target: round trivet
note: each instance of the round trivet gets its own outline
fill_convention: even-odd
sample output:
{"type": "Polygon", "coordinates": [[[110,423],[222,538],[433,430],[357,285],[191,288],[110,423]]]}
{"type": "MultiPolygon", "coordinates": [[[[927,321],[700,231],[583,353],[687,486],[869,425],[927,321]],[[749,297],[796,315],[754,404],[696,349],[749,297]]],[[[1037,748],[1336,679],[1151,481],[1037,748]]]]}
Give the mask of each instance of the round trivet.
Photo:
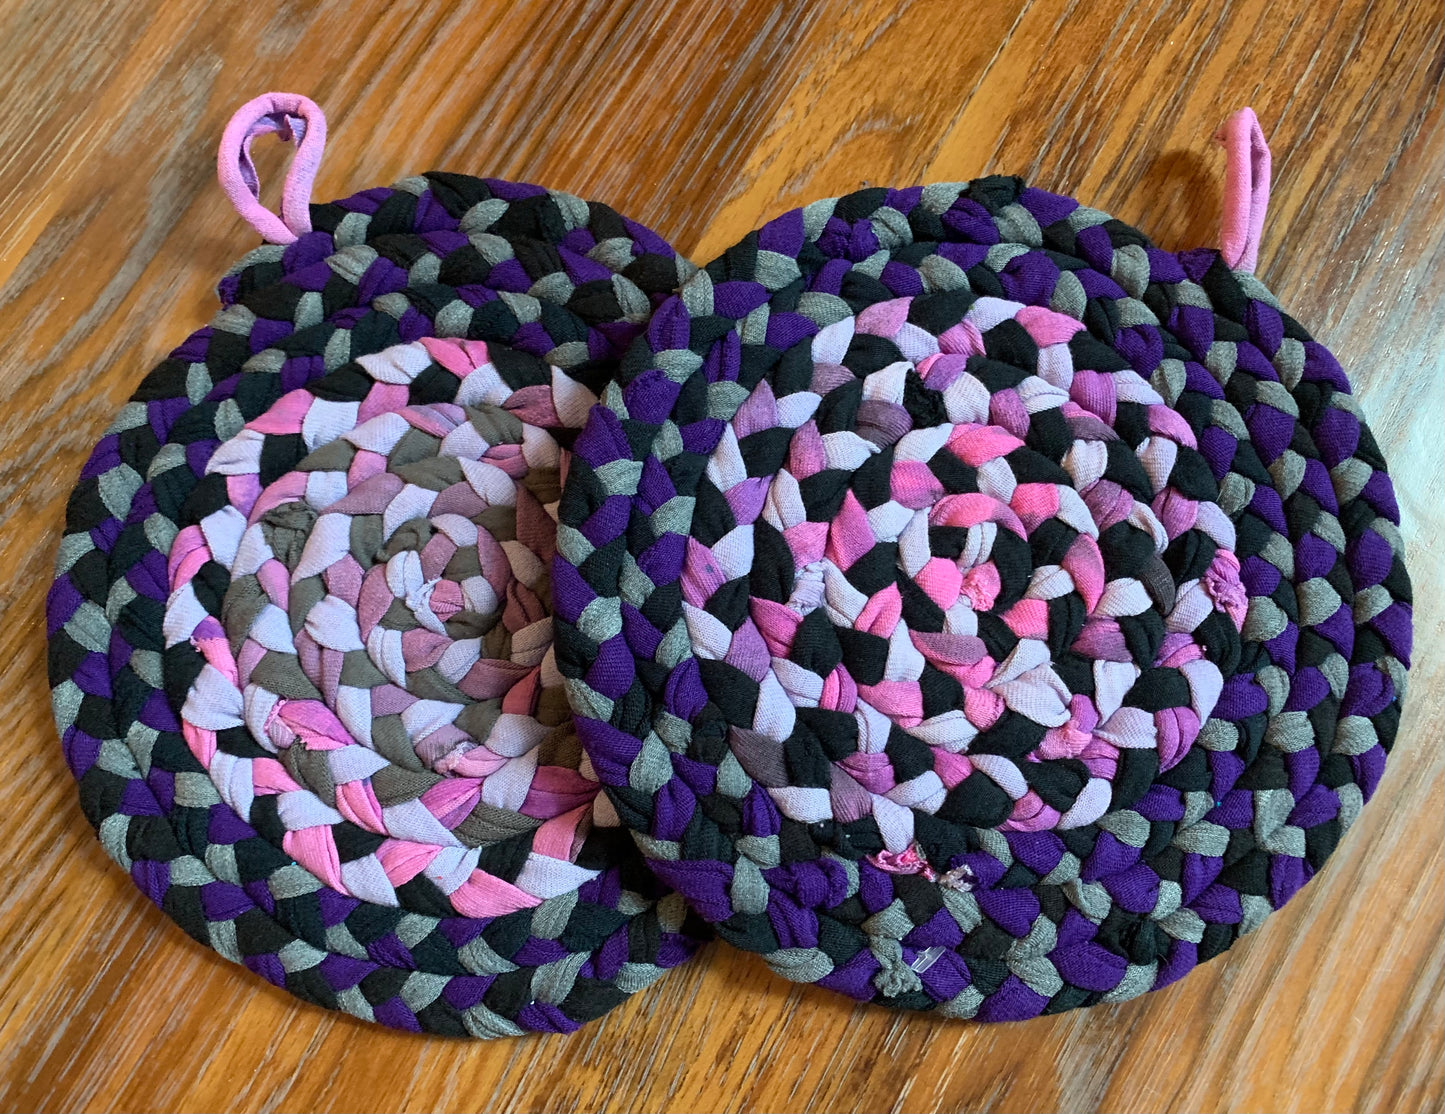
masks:
{"type": "Polygon", "coordinates": [[[765,954],[776,972],[861,999],[985,1020],[1010,1020],[1131,997],[1168,984],[1254,928],[1318,871],[1377,784],[1396,731],[1410,640],[1410,597],[1391,482],[1339,364],[1252,275],[1268,190],[1268,151],[1248,109],[1230,120],[1224,248],[1169,252],[1109,215],[1009,177],[899,189],[868,189],[786,213],[727,250],[659,308],[580,435],[559,510],[556,655],[591,763],[656,874],[735,945],[765,954]]]}
{"type": "Polygon", "coordinates": [[[48,610],[54,711],[85,811],[109,851],[148,896],[196,939],[304,999],[396,1027],[484,1037],[577,1028],[689,956],[705,929],[651,877],[607,806],[569,725],[550,652],[549,581],[557,490],[576,424],[649,314],[693,269],[655,234],[601,205],[525,184],[433,172],[325,205],[307,205],[326,130],[319,108],[304,98],[273,93],[240,109],[221,142],[220,176],[229,198],[266,239],[220,282],[221,311],[150,373],[93,454],[72,497],[48,610]],[[298,143],[279,217],[260,207],[249,144],[268,130],[298,143]]]}

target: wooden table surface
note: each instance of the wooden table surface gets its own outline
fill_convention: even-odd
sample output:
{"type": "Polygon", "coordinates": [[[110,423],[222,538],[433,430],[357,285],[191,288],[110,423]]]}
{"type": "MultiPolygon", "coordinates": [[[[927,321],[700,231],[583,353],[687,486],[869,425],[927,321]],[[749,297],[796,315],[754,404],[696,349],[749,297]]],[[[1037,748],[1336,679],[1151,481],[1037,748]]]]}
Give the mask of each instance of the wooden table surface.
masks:
{"type": "MultiPolygon", "coordinates": [[[[0,1110],[1440,1110],[1445,1102],[1445,888],[1442,849],[1445,489],[1442,485],[1442,60],[1445,43],[1437,0],[1297,0],[1279,3],[797,2],[280,3],[275,0],[3,0],[0,20],[0,718],[8,727],[8,773],[0,782],[0,825],[14,858],[0,897],[0,1110]],[[1013,172],[1139,224],[1166,248],[1214,242],[1224,159],[1208,136],[1231,109],[1252,103],[1273,143],[1276,180],[1259,272],[1297,317],[1343,359],[1393,469],[1418,601],[1413,681],[1397,745],[1377,796],[1320,877],[1241,945],[1163,993],[999,1028],[888,1012],[774,978],[759,959],[716,946],[579,1034],[474,1043],[401,1036],[299,1003],[189,941],[107,859],[79,810],[50,719],[42,612],[67,494],[89,449],[148,368],[214,311],[213,281],[254,242],[214,184],[214,149],[226,118],[243,100],[272,87],[308,93],[329,112],[332,136],[317,195],[331,198],[433,167],[536,181],[613,204],[703,262],[763,220],[797,204],[857,188],[1013,172]]],[[[263,174],[277,177],[282,148],[264,143],[263,174]]]]}

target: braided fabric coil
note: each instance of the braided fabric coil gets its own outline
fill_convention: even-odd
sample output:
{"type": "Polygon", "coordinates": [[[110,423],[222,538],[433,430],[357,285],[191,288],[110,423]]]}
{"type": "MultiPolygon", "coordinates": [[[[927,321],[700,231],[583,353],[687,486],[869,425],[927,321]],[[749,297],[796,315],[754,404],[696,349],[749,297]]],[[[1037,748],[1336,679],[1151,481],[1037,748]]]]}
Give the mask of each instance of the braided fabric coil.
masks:
{"type": "Polygon", "coordinates": [[[1009,177],[905,189],[869,189],[786,213],[727,250],[658,309],[579,436],[560,505],[554,596],[557,656],[584,749],[654,872],[733,944],[764,954],[776,972],[865,1000],[994,1022],[1126,999],[1170,983],[1259,925],[1317,872],[1376,787],[1395,736],[1411,642],[1410,588],[1386,466],[1336,361],[1252,275],[1207,248],[1171,254],[1109,215],[1009,177]]]}
{"type": "Polygon", "coordinates": [[[152,371],[93,453],[71,498],[48,613],[53,709],[86,815],[140,889],[196,939],[304,999],[398,1028],[483,1037],[576,1029],[689,956],[707,929],[651,876],[598,789],[572,730],[549,649],[549,575],[557,495],[573,432],[628,342],[693,268],[656,235],[604,206],[523,184],[432,173],[310,209],[309,222],[247,256],[220,282],[221,312],[152,371]]]}

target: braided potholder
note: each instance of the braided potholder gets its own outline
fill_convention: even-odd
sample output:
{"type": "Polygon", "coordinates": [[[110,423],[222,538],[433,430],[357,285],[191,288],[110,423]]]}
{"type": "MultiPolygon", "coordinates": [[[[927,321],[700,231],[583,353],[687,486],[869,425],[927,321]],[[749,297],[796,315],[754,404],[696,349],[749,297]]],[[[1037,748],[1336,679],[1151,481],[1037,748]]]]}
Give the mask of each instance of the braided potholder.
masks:
{"type": "Polygon", "coordinates": [[[71,499],[48,614],[54,711],[85,811],[109,851],[148,896],[195,938],[302,998],[394,1027],[485,1037],[577,1028],[689,956],[707,929],[653,878],[607,806],[577,745],[551,660],[548,573],[565,448],[620,351],[693,268],[655,234],[598,204],[523,184],[434,173],[306,209],[323,123],[311,102],[273,98],[243,108],[229,156],[267,129],[301,141],[282,221],[252,221],[277,243],[252,251],[219,285],[223,309],[151,373],[94,452],[71,499]]]}
{"type": "Polygon", "coordinates": [[[1377,785],[1396,731],[1410,641],[1410,590],[1386,467],[1336,360],[1275,302],[1237,250],[1167,252],[1110,216],[1004,176],[963,184],[862,191],[784,214],[726,251],[659,308],[581,433],[560,507],[555,595],[558,659],[592,764],[656,873],[733,944],[764,954],[776,972],[866,1000],[984,1020],[1010,1020],[1131,997],[1168,984],[1249,932],[1316,873],[1377,785]]]}

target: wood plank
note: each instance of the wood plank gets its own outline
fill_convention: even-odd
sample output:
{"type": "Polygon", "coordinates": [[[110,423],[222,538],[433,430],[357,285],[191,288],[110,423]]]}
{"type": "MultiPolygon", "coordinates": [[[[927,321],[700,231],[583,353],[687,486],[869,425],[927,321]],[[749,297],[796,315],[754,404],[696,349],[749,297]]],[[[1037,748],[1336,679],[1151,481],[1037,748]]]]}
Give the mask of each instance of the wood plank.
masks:
{"type": "MultiPolygon", "coordinates": [[[[1445,311],[1437,290],[1445,254],[1441,81],[1445,44],[1437,5],[1420,0],[1220,5],[1191,0],[1138,4],[1011,2],[666,3],[587,0],[451,6],[352,2],[3,0],[0,12],[0,389],[9,402],[0,421],[0,695],[12,770],[0,790],[14,861],[0,901],[0,1110],[811,1110],[1441,1110],[1445,1103],[1445,897],[1439,800],[1445,785],[1445,503],[1440,434],[1445,415],[1445,311]],[[1395,476],[1417,594],[1416,663],[1400,738],[1377,796],[1320,877],[1237,948],[1169,989],[1132,1002],[1000,1028],[894,1014],[774,978],[759,959],[717,947],[577,1035],[470,1044],[397,1035],[296,1002],[190,942],[106,858],[77,807],[48,711],[42,609],[68,491],[89,448],[147,369],[214,309],[213,282],[253,241],[214,186],[214,143],[234,106],[278,82],[324,104],[333,134],[317,193],[331,197],[432,167],[533,180],[611,203],[704,260],[772,214],[862,185],[962,179],[993,171],[1017,173],[1138,223],[1166,248],[1212,242],[1224,159],[1208,135],[1230,109],[1252,103],[1275,148],[1275,188],[1259,273],[1346,365],[1395,476]]],[[[282,165],[268,146],[262,175],[282,165]]]]}

